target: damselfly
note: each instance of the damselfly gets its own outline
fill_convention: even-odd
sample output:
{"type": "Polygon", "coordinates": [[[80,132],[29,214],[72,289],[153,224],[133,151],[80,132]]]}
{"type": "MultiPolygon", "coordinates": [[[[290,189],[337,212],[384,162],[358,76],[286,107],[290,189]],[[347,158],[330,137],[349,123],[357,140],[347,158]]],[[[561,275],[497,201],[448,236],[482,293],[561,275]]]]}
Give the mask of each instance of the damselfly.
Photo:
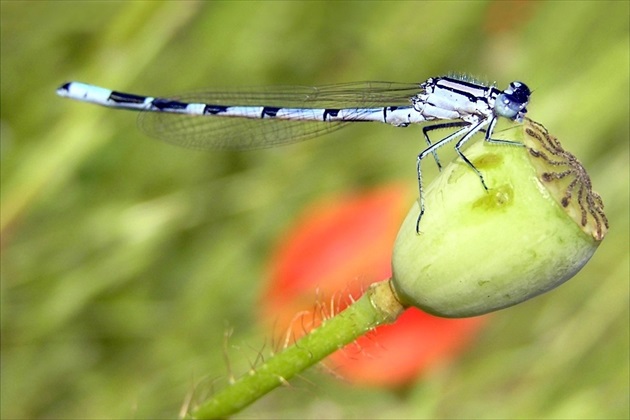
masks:
{"type": "Polygon", "coordinates": [[[66,83],[56,90],[60,96],[110,107],[140,111],[139,125],[148,135],[185,147],[199,149],[256,149],[291,143],[325,134],[353,122],[379,122],[401,127],[433,121],[447,121],[424,126],[421,130],[428,145],[416,158],[420,211],[416,227],[418,234],[421,219],[425,211],[421,169],[422,160],[431,153],[440,168],[437,149],[456,139],[455,150],[465,163],[479,176],[483,187],[487,189],[483,176],[460,150],[477,132],[485,132],[484,141],[512,145],[521,143],[491,138],[499,117],[522,122],[531,92],[523,82],[513,81],[504,91],[464,77],[435,77],[419,84],[380,82],[364,82],[314,87],[257,88],[195,93],[168,98],[150,97],[120,92],[77,82],[66,83]],[[432,130],[452,128],[457,130],[436,142],[430,141],[429,134],[432,130]]]}

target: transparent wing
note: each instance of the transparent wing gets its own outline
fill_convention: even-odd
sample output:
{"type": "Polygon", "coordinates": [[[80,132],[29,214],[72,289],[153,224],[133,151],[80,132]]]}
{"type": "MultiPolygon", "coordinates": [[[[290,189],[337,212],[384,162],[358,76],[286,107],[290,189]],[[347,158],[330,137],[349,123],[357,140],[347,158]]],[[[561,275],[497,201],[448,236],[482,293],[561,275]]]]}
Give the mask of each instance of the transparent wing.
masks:
{"type": "MultiPolygon", "coordinates": [[[[293,143],[325,134],[345,126],[348,122],[297,121],[274,119],[256,119],[208,115],[197,115],[173,114],[147,111],[140,114],[138,122],[140,129],[151,136],[176,145],[197,149],[255,149],[293,143]]],[[[290,86],[247,88],[214,92],[199,92],[175,96],[167,98],[188,103],[200,103],[227,106],[264,106],[284,108],[336,109],[347,108],[375,108],[389,106],[409,106],[411,97],[418,94],[421,90],[419,84],[414,84],[383,82],[359,82],[315,87],[290,86]]]]}

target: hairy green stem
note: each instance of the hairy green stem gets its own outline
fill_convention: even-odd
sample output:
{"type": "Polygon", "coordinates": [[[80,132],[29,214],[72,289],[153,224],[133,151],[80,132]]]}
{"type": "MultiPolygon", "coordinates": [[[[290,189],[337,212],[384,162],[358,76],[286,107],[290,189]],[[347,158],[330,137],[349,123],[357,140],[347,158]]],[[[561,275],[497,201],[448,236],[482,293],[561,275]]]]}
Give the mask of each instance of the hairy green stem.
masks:
{"type": "Polygon", "coordinates": [[[216,394],[209,400],[201,404],[192,414],[192,418],[223,418],[242,409],[277,387],[285,383],[294,376],[373,329],[380,325],[393,322],[405,310],[394,295],[389,280],[371,286],[362,297],[336,316],[325,321],[316,329],[260,366],[252,370],[239,379],[232,385],[216,394]]]}

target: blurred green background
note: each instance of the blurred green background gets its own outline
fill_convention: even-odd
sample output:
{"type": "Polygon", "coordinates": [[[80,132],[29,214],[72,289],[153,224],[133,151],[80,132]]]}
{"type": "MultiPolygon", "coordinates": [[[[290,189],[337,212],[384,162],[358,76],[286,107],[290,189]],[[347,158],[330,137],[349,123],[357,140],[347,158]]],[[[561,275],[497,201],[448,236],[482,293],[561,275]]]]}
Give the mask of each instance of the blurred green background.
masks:
{"type": "Polygon", "coordinates": [[[473,348],[453,366],[438,366],[403,392],[351,387],[314,368],[242,413],[247,418],[611,418],[629,417],[629,162],[629,5],[628,1],[558,2],[21,2],[1,2],[2,350],[2,418],[174,418],[192,392],[203,393],[223,386],[228,376],[244,374],[260,353],[269,355],[269,334],[257,325],[257,303],[269,254],[301,209],[321,197],[406,179],[411,195],[415,189],[415,156],[422,147],[420,130],[362,125],[296,145],[253,152],[195,152],[147,139],[135,127],[135,115],[60,99],[54,89],[63,82],[77,80],[149,95],[163,95],[211,87],[286,84],[314,85],[364,80],[415,82],[450,72],[466,72],[504,85],[517,78],[534,90],[529,116],[542,123],[585,164],[605,203],[612,230],[590,263],[574,279],[553,292],[497,314],[473,348]]]}

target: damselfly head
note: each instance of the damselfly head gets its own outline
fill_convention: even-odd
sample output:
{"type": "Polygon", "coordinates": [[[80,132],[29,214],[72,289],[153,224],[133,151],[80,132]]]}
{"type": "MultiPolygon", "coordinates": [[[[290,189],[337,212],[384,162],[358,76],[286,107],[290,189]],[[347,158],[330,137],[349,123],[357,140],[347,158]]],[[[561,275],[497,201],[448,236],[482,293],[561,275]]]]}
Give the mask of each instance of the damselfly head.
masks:
{"type": "Polygon", "coordinates": [[[518,81],[514,81],[510,83],[509,87],[500,94],[498,96],[495,103],[495,113],[500,116],[515,120],[521,122],[527,111],[526,109],[531,93],[530,89],[523,83],[518,81]]]}

